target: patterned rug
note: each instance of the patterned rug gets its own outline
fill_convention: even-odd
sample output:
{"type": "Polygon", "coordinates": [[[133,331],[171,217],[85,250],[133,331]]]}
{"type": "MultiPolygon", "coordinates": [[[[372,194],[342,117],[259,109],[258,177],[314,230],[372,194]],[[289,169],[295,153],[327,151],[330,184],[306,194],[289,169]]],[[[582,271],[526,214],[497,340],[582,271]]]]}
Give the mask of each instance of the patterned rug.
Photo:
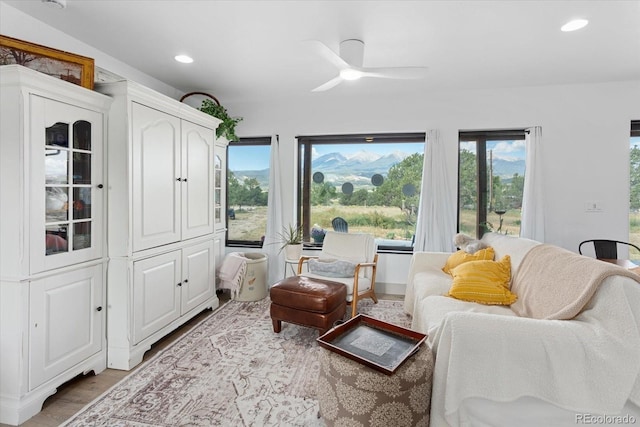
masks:
{"type": "MultiPolygon", "coordinates": [[[[266,299],[256,302],[229,301],[199,324],[67,421],[66,426],[207,426],[211,425],[240,426],[319,426],[324,424],[318,418],[318,404],[315,399],[319,365],[318,359],[317,330],[283,322],[282,333],[274,334],[269,313],[270,299],[266,299]]],[[[380,300],[377,305],[368,299],[358,304],[361,313],[405,327],[410,327],[410,319],[402,312],[402,301],[380,300]]]]}

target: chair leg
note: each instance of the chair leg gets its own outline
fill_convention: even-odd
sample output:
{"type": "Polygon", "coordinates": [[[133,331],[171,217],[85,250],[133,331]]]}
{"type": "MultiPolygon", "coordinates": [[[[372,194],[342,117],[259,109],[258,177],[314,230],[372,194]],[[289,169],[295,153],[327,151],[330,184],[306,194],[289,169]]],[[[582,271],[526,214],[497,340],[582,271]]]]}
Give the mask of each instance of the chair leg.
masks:
{"type": "Polygon", "coordinates": [[[378,303],[378,299],[375,293],[376,292],[372,292],[370,296],[371,298],[374,302],[376,304],[378,303]]]}
{"type": "Polygon", "coordinates": [[[357,314],[357,298],[355,294],[351,303],[351,318],[355,317],[357,314]]]}

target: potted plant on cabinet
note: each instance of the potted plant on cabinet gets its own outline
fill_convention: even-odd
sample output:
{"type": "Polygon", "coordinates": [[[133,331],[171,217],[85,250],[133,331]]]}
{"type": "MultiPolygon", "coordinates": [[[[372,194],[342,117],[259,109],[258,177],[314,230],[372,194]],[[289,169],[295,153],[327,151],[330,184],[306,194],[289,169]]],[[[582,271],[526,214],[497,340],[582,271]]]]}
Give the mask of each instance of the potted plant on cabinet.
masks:
{"type": "Polygon", "coordinates": [[[302,250],[303,246],[302,241],[303,236],[302,227],[289,224],[287,227],[284,227],[282,232],[277,234],[281,244],[280,251],[285,250],[285,258],[288,260],[298,260],[302,254],[302,250]]]}
{"type": "Polygon", "coordinates": [[[225,107],[223,107],[216,99],[216,102],[210,99],[203,99],[200,111],[208,114],[222,120],[216,131],[216,136],[225,138],[229,141],[236,141],[239,139],[235,133],[235,128],[238,123],[244,119],[241,117],[230,117],[225,107]]]}

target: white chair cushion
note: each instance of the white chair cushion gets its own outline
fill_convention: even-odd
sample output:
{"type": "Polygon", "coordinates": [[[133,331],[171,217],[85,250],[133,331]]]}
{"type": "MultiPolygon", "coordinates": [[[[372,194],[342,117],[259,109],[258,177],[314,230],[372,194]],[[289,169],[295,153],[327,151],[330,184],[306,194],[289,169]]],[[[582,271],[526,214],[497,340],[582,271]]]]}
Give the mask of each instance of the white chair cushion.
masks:
{"type": "MultiPolygon", "coordinates": [[[[354,278],[327,277],[319,274],[311,273],[302,273],[301,276],[319,279],[342,283],[346,285],[347,289],[347,301],[352,301],[353,297],[353,290],[354,278]]],[[[367,278],[360,277],[358,281],[358,286],[359,292],[371,289],[371,280],[367,278]]]]}

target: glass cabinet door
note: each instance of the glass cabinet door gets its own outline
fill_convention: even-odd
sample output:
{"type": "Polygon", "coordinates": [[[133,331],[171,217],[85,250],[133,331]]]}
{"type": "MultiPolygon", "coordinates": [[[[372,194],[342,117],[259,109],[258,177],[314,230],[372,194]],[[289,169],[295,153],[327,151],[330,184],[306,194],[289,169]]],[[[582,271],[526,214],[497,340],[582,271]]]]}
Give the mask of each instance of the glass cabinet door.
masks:
{"type": "Polygon", "coordinates": [[[221,158],[217,155],[215,155],[214,172],[214,223],[219,225],[222,221],[222,162],[221,158]]]}
{"type": "Polygon", "coordinates": [[[44,161],[45,171],[45,255],[50,256],[71,251],[81,250],[91,247],[92,221],[91,209],[92,177],[91,172],[92,156],[91,123],[80,119],[72,124],[58,122],[45,129],[45,157],[44,161]]]}
{"type": "Polygon", "coordinates": [[[96,258],[101,256],[100,237],[95,234],[101,232],[103,188],[102,184],[102,114],[47,99],[37,98],[33,100],[31,168],[32,190],[31,225],[32,235],[31,240],[33,259],[32,272],[54,268],[96,258]]]}

